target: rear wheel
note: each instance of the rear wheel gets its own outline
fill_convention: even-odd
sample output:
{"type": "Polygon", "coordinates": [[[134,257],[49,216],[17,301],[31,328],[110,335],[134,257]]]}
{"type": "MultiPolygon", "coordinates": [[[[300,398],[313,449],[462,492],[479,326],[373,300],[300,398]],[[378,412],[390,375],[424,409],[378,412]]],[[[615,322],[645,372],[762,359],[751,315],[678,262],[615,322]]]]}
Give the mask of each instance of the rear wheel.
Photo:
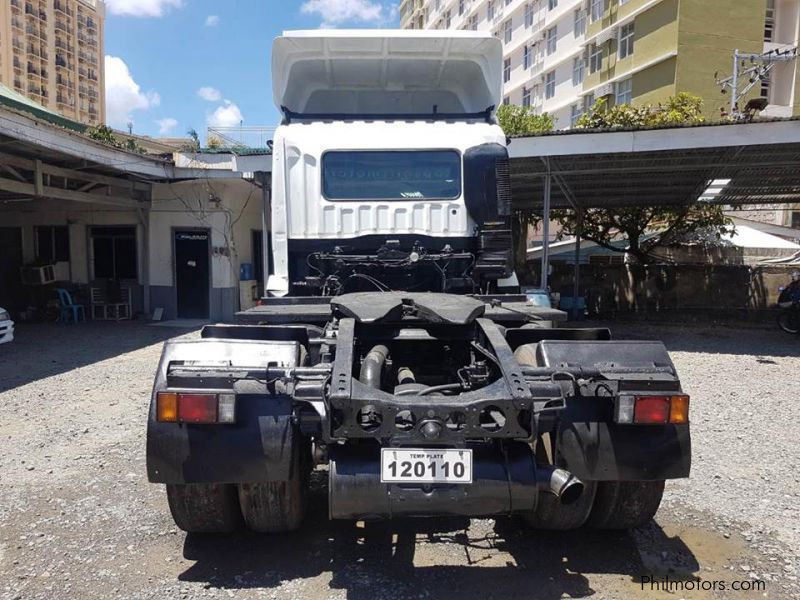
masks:
{"type": "Polygon", "coordinates": [[[310,465],[310,449],[308,445],[295,442],[290,478],[284,481],[244,484],[238,485],[240,507],[248,528],[255,531],[269,533],[291,531],[300,527],[306,512],[307,501],[308,476],[310,465]]]}
{"type": "Polygon", "coordinates": [[[793,308],[782,311],[778,317],[778,325],[785,333],[796,334],[800,332],[800,310],[793,308]]]}
{"type": "Polygon", "coordinates": [[[176,525],[181,529],[190,533],[210,533],[231,532],[241,526],[242,520],[235,486],[227,484],[166,484],[169,507],[176,525]]]}
{"type": "Polygon", "coordinates": [[[662,479],[658,481],[638,481],[598,482],[594,505],[587,521],[588,526],[600,529],[626,529],[638,527],[647,524],[655,515],[659,507],[663,494],[665,483],[662,479]]]}

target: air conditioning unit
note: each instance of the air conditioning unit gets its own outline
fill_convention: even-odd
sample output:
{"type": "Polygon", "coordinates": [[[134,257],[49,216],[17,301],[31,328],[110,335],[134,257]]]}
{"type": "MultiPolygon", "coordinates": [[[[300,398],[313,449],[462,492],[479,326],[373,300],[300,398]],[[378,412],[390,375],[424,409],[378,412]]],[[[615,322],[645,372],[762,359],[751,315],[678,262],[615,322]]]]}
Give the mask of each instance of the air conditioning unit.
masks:
{"type": "Polygon", "coordinates": [[[611,83],[607,83],[598,87],[595,91],[595,96],[598,98],[614,94],[614,85],[611,83]]]}
{"type": "Polygon", "coordinates": [[[51,264],[52,265],[34,266],[28,266],[20,268],[21,278],[24,285],[45,285],[56,281],[55,274],[55,266],[51,264]]]}

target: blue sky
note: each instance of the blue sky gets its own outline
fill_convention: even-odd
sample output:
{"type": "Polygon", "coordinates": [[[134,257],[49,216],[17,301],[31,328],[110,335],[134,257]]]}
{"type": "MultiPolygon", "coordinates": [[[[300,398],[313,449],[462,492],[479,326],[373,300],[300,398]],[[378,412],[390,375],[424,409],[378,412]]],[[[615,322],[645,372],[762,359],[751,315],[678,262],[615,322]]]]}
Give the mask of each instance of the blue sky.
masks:
{"type": "Polygon", "coordinates": [[[271,41],[285,29],[392,27],[398,26],[397,2],[390,0],[106,0],[105,40],[107,121],[114,128],[123,129],[132,121],[134,133],[146,135],[184,136],[189,128],[195,128],[204,140],[208,124],[228,126],[239,124],[272,126],[278,123],[278,113],[272,103],[270,65],[271,41]]]}

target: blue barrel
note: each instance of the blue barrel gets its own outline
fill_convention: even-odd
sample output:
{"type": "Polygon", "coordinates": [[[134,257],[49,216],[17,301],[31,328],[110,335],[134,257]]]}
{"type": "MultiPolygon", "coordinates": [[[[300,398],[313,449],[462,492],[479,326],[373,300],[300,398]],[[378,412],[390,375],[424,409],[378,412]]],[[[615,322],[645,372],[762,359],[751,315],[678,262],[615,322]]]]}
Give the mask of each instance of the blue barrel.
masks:
{"type": "Polygon", "coordinates": [[[253,264],[248,262],[240,264],[240,281],[250,281],[255,279],[254,275],[254,271],[253,264]]]}

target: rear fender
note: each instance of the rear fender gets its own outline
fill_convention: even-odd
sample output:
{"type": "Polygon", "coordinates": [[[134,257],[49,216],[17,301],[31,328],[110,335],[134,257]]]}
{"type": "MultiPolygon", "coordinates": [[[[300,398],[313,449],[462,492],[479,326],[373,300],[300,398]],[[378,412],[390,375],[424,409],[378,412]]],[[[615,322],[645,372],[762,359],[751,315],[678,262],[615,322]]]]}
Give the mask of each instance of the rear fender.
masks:
{"type": "Polygon", "coordinates": [[[213,365],[218,370],[226,365],[264,367],[269,364],[290,367],[296,366],[300,355],[299,343],[292,341],[272,341],[203,339],[194,341],[176,341],[165,344],[155,380],[148,419],[147,440],[147,468],[149,481],[160,483],[250,483],[287,480],[291,477],[292,453],[297,449],[293,439],[297,434],[292,415],[293,399],[265,381],[238,380],[234,377],[195,378],[178,380],[170,375],[170,367],[182,364],[213,365]],[[236,420],[234,424],[218,425],[201,425],[156,422],[156,394],[168,389],[199,389],[232,390],[236,393],[236,420]]]}

